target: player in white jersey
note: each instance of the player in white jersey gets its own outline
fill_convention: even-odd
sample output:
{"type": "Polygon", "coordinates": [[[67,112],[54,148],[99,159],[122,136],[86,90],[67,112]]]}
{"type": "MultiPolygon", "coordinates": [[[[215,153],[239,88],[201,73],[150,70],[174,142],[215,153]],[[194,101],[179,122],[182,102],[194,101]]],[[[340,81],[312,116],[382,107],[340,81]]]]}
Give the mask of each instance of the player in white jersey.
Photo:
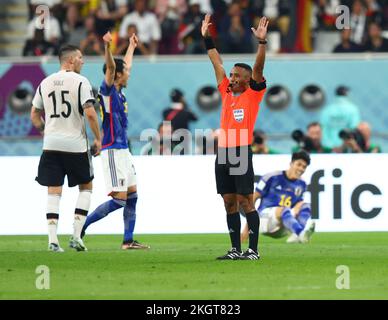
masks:
{"type": "Polygon", "coordinates": [[[86,116],[95,139],[96,153],[100,153],[101,145],[101,139],[98,120],[93,104],[95,99],[89,81],[79,74],[83,64],[82,54],[76,46],[66,45],[59,50],[60,71],[45,78],[39,86],[32,102],[31,119],[34,126],[44,134],[43,150],[40,160],[36,181],[40,184],[48,187],[47,214],[49,237],[49,250],[57,252],[63,252],[57,237],[57,227],[59,215],[59,207],[65,175],[67,176],[69,187],[79,186],[79,195],[76,205],[74,220],[74,233],[70,240],[70,246],[78,251],[83,251],[87,250],[82,241],[80,235],[83,226],[89,209],[92,189],[93,171],[86,132],[84,116],[86,116]],[[44,121],[41,115],[44,111],[44,121]]]}

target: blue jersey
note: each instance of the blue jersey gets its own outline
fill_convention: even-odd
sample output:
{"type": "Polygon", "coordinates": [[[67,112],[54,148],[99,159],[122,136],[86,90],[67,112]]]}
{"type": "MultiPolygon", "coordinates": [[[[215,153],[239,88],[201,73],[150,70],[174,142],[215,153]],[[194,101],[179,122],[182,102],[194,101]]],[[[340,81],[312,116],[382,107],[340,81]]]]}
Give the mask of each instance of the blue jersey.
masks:
{"type": "Polygon", "coordinates": [[[303,201],[303,195],[306,190],[306,185],[305,181],[301,179],[293,180],[287,179],[285,171],[279,171],[265,174],[257,184],[255,191],[261,194],[261,202],[258,211],[262,210],[269,207],[294,207],[298,202],[303,201]]]}
{"type": "Polygon", "coordinates": [[[125,96],[121,91],[117,91],[115,86],[108,87],[104,80],[100,87],[99,96],[99,100],[101,107],[103,135],[102,146],[102,150],[107,149],[124,149],[128,148],[127,131],[128,122],[127,115],[127,104],[125,96]]]}

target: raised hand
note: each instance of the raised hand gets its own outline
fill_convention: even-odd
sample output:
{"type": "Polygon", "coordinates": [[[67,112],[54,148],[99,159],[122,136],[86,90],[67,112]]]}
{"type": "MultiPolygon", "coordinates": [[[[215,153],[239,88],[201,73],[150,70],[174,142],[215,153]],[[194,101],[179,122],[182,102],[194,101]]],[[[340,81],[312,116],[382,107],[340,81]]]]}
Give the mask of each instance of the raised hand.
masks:
{"type": "Polygon", "coordinates": [[[205,18],[202,22],[201,33],[203,37],[209,37],[210,35],[209,31],[209,27],[212,23],[210,22],[211,18],[211,15],[206,13],[205,18]]]}
{"type": "Polygon", "coordinates": [[[112,40],[112,36],[110,32],[108,31],[103,37],[103,39],[104,43],[109,44],[112,40]]]}
{"type": "Polygon", "coordinates": [[[254,34],[256,38],[263,40],[266,38],[269,21],[266,17],[262,17],[260,20],[258,25],[256,29],[252,27],[251,29],[254,34]]]}
{"type": "Polygon", "coordinates": [[[129,43],[130,47],[136,48],[137,46],[139,41],[136,35],[137,34],[132,34],[132,35],[129,40],[129,43]]]}

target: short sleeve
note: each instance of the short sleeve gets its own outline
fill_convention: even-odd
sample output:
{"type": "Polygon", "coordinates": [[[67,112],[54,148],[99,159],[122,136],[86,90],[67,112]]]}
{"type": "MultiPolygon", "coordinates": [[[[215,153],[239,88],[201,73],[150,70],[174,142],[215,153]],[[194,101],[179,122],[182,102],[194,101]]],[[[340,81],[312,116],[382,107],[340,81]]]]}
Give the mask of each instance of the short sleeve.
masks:
{"type": "Polygon", "coordinates": [[[270,180],[266,181],[263,176],[256,185],[255,190],[257,192],[262,196],[264,196],[266,194],[270,184],[270,180]]]}
{"type": "Polygon", "coordinates": [[[43,110],[44,106],[43,107],[43,102],[41,90],[41,85],[39,85],[38,89],[37,89],[34,97],[32,101],[32,104],[35,108],[43,110]]]}
{"type": "Polygon", "coordinates": [[[250,80],[250,88],[255,91],[261,91],[266,89],[266,81],[264,77],[261,82],[256,82],[252,77],[250,80]]]}
{"type": "Polygon", "coordinates": [[[95,99],[91,85],[89,81],[85,78],[80,84],[80,90],[79,101],[82,107],[86,102],[91,101],[95,102],[95,99]]]}
{"type": "Polygon", "coordinates": [[[250,97],[250,99],[254,100],[255,103],[259,104],[262,100],[266,91],[266,80],[263,78],[262,82],[259,83],[252,79],[250,81],[250,86],[248,90],[247,91],[250,97]]]}
{"type": "Polygon", "coordinates": [[[104,96],[110,96],[112,93],[114,85],[110,86],[107,85],[105,81],[106,80],[104,80],[101,85],[100,88],[100,94],[104,96]]]}
{"type": "Polygon", "coordinates": [[[224,77],[224,78],[220,84],[218,85],[218,89],[220,92],[222,96],[226,94],[227,92],[228,87],[230,83],[229,79],[226,77],[224,77]]]}

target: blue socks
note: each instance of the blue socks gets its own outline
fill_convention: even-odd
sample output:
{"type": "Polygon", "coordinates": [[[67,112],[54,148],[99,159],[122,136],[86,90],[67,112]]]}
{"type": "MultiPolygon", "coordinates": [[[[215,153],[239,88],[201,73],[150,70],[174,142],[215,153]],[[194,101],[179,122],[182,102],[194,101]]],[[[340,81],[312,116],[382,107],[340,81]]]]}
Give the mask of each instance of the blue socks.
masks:
{"type": "Polygon", "coordinates": [[[311,208],[310,204],[306,203],[304,203],[301,208],[297,217],[298,222],[299,222],[302,227],[305,227],[307,220],[311,218],[311,208]]]}
{"type": "Polygon", "coordinates": [[[282,214],[281,219],[283,223],[283,225],[293,233],[299,235],[304,228],[292,214],[290,209],[288,208],[284,208],[282,214]]]}
{"type": "Polygon", "coordinates": [[[87,227],[91,224],[98,221],[103,218],[107,216],[110,213],[120,208],[124,207],[127,203],[123,200],[117,199],[112,199],[102,204],[98,207],[89,215],[88,215],[85,223],[83,229],[83,233],[84,233],[87,227]]]}
{"type": "Polygon", "coordinates": [[[136,218],[136,206],[138,197],[136,192],[132,192],[134,193],[129,194],[125,205],[123,214],[124,224],[124,236],[123,243],[128,243],[133,241],[133,235],[135,226],[136,218]]]}
{"type": "Polygon", "coordinates": [[[106,202],[102,204],[93,211],[87,218],[83,228],[81,237],[85,234],[85,230],[87,229],[90,224],[96,222],[105,217],[110,213],[120,208],[124,207],[123,215],[124,225],[124,243],[132,242],[136,219],[136,206],[138,197],[136,192],[132,192],[134,193],[129,194],[127,200],[113,199],[106,202]]]}

